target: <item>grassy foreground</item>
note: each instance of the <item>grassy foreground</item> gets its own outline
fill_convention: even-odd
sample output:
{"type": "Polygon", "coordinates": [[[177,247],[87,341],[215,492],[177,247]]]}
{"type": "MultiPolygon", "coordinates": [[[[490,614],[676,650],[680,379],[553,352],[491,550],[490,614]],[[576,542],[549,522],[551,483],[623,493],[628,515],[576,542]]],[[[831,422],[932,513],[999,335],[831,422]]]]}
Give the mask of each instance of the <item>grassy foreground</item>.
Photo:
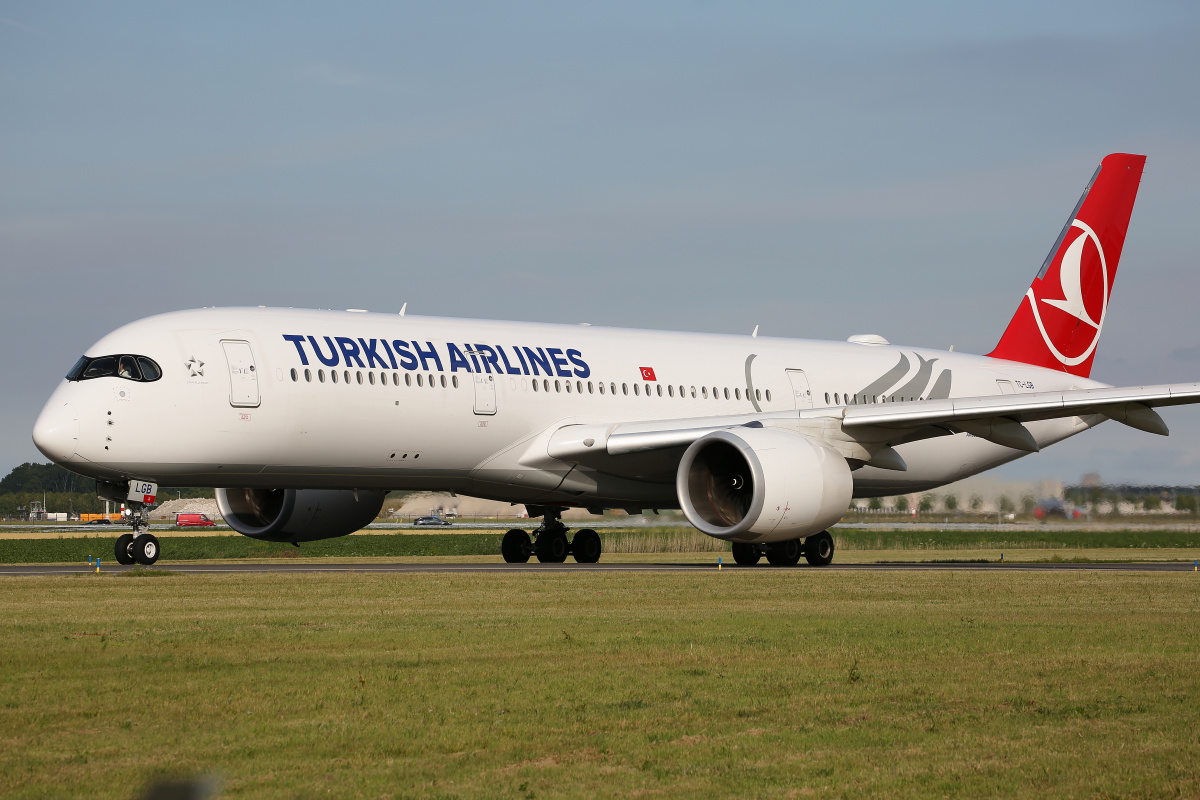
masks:
{"type": "Polygon", "coordinates": [[[1193,574],[846,573],[803,571],[716,570],[702,574],[644,574],[101,576],[0,579],[0,796],[130,798],[153,774],[219,774],[227,797],[367,796],[371,797],[814,796],[882,797],[973,796],[1195,796],[1200,793],[1200,579],[1193,574]]]}

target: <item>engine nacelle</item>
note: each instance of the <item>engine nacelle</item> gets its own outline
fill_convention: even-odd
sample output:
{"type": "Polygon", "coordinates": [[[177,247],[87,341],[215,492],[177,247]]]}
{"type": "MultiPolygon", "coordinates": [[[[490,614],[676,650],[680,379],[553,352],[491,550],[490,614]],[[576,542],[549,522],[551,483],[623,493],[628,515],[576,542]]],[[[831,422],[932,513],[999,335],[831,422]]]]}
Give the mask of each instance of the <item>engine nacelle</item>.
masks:
{"type": "Polygon", "coordinates": [[[226,522],[237,532],[255,539],[276,542],[303,542],[343,536],[363,528],[377,517],[382,507],[386,493],[360,490],[356,493],[348,490],[234,489],[216,489],[216,497],[219,509],[226,522]]]}
{"type": "Polygon", "coordinates": [[[741,427],[710,433],[695,441],[686,451],[680,463],[676,482],[679,501],[686,517],[698,530],[717,538],[760,543],[775,542],[804,537],[824,530],[843,517],[852,498],[853,480],[845,458],[816,439],[776,429],[741,427]]]}

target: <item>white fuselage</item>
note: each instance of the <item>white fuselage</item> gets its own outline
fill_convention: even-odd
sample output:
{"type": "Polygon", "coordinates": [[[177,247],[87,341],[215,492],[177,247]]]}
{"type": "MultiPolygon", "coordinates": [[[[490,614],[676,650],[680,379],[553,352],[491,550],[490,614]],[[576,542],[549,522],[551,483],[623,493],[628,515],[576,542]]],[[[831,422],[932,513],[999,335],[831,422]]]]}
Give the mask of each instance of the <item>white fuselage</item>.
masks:
{"type": "MultiPolygon", "coordinates": [[[[900,346],[310,310],[231,308],[168,313],[125,325],[90,347],[86,355],[138,354],[161,365],[162,378],[140,383],[114,376],[61,383],[47,404],[34,435],[46,455],[78,472],[106,480],[141,478],[167,485],[283,488],[448,490],[513,502],[566,504],[590,507],[678,508],[671,457],[627,456],[610,474],[555,460],[546,454],[546,436],[564,425],[703,418],[942,397],[964,397],[1103,386],[1097,382],[1032,366],[979,356],[900,346]]],[[[959,432],[897,445],[908,471],[861,466],[853,472],[855,496],[896,494],[935,487],[1013,460],[1025,453],[959,432]]],[[[1099,417],[1074,417],[1027,424],[1042,447],[1095,425],[1099,417]]]]}

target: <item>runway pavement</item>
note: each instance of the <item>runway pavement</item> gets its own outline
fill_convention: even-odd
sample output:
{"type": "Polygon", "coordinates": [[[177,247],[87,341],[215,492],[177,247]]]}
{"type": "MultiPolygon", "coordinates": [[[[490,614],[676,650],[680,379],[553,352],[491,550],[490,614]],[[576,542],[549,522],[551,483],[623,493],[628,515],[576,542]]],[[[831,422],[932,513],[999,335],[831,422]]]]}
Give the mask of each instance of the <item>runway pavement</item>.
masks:
{"type": "MultiPolygon", "coordinates": [[[[561,564],[449,563],[380,562],[367,563],[311,562],[307,563],[274,563],[252,564],[243,563],[163,564],[148,568],[183,573],[471,573],[512,574],[594,572],[696,572],[717,570],[716,564],[676,563],[614,563],[580,564],[569,562],[561,564]]],[[[821,568],[805,566],[773,567],[763,564],[753,567],[724,566],[724,571],[743,573],[784,570],[885,571],[1101,571],[1174,572],[1194,571],[1192,562],[1069,563],[969,562],[886,562],[882,563],[836,564],[821,568]]],[[[50,565],[0,565],[0,576],[39,576],[95,573],[95,568],[76,564],[54,564],[50,565]]],[[[113,564],[101,566],[101,573],[116,573],[145,567],[126,567],[113,564]]]]}

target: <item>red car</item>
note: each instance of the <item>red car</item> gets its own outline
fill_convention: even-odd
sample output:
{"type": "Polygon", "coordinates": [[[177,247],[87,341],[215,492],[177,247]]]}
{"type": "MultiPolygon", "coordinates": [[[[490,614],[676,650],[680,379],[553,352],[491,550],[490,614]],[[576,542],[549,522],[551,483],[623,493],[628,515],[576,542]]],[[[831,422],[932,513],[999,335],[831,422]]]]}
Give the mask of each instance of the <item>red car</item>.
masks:
{"type": "Polygon", "coordinates": [[[183,527],[207,527],[214,526],[217,524],[203,513],[178,513],[176,519],[176,526],[183,527]]]}

